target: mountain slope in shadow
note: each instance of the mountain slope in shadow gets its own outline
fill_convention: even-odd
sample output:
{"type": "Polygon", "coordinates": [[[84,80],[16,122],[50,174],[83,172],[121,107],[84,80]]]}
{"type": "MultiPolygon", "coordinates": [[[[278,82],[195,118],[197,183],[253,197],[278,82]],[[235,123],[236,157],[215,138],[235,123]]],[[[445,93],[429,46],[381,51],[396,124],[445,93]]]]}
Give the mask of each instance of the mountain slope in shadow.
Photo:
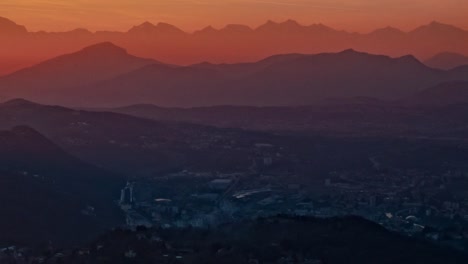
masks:
{"type": "Polygon", "coordinates": [[[27,245],[45,243],[72,244],[81,243],[121,223],[121,216],[113,202],[114,198],[118,197],[118,189],[123,183],[121,178],[83,162],[71,156],[32,128],[24,126],[19,126],[9,130],[0,131],[0,183],[0,199],[2,206],[2,215],[0,227],[0,244],[16,243],[27,245]]]}

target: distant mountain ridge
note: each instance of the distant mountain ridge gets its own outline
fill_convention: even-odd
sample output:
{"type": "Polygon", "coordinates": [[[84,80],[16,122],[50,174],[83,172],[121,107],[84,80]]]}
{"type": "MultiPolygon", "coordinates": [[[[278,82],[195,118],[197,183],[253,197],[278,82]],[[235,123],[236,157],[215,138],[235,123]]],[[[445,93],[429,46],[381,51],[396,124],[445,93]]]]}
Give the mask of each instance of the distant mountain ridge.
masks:
{"type": "Polygon", "coordinates": [[[468,56],[463,55],[461,54],[450,52],[444,52],[436,55],[423,62],[427,65],[434,68],[444,69],[447,70],[466,65],[468,65],[468,56]]]}
{"type": "Polygon", "coordinates": [[[424,90],[414,96],[409,102],[414,104],[430,105],[439,105],[468,104],[468,81],[459,81],[457,82],[452,82],[442,83],[438,85],[424,90]]]}
{"type": "Polygon", "coordinates": [[[187,65],[208,61],[212,63],[235,63],[261,60],[259,59],[277,54],[292,53],[313,53],[336,52],[351,48],[371,53],[384,54],[395,57],[411,54],[423,60],[445,51],[468,54],[468,31],[446,24],[435,22],[419,27],[412,31],[406,32],[390,27],[375,30],[368,33],[357,33],[334,29],[322,24],[303,25],[291,19],[283,22],[268,21],[262,25],[253,28],[245,25],[233,24],[217,29],[210,26],[192,33],[186,32],[170,24],[145,22],[131,28],[126,32],[115,32],[103,31],[91,32],[85,29],[78,29],[66,32],[28,32],[26,28],[4,18],[0,22],[0,37],[6,50],[0,50],[0,74],[9,72],[53,57],[76,50],[81,47],[107,41],[123,47],[136,56],[151,58],[173,64],[187,65]]]}
{"type": "Polygon", "coordinates": [[[144,66],[152,64],[159,64],[154,60],[141,58],[128,54],[126,50],[115,45],[109,42],[104,42],[84,48],[80,51],[60,56],[21,70],[6,76],[2,77],[2,92],[0,96],[8,96],[8,94],[15,94],[14,98],[27,98],[33,96],[50,94],[66,88],[76,87],[115,77],[121,74],[138,69],[144,66]]]}
{"type": "Polygon", "coordinates": [[[163,106],[178,107],[225,105],[279,106],[307,105],[331,97],[373,97],[390,100],[401,99],[443,82],[458,81],[468,81],[468,68],[461,67],[448,71],[429,68],[411,55],[395,58],[361,52],[350,49],[336,53],[276,55],[253,63],[225,64],[204,63],[187,66],[169,65],[133,56],[113,44],[105,42],[81,50],[75,53],[58,57],[34,66],[0,78],[0,94],[3,100],[21,98],[47,104],[87,107],[111,107],[135,104],[155,104],[163,106]]]}
{"type": "Polygon", "coordinates": [[[16,23],[8,19],[1,17],[0,18],[0,35],[4,35],[7,34],[15,36],[28,33],[27,29],[24,26],[16,24],[16,23]]]}
{"type": "Polygon", "coordinates": [[[148,35],[167,34],[173,34],[177,35],[178,34],[183,35],[187,34],[187,33],[176,27],[172,25],[165,23],[160,22],[156,25],[153,24],[149,22],[145,22],[137,26],[132,27],[127,33],[132,34],[148,35]]]}

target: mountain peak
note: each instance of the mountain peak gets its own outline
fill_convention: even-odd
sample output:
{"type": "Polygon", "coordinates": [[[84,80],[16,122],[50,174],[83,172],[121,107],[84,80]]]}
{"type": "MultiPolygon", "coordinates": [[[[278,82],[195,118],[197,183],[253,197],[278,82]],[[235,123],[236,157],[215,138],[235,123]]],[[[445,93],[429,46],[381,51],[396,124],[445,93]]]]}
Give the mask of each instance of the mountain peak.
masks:
{"type": "Polygon", "coordinates": [[[148,21],[143,22],[142,24],[132,27],[135,28],[143,29],[146,28],[154,28],[155,26],[155,25],[148,21]]]}
{"type": "Polygon", "coordinates": [[[415,56],[411,55],[404,55],[406,56],[402,56],[396,59],[398,60],[398,61],[410,64],[424,65],[423,63],[418,60],[415,56]]]}
{"type": "Polygon", "coordinates": [[[198,31],[199,32],[214,32],[218,31],[212,26],[210,25],[198,31]]]}
{"type": "Polygon", "coordinates": [[[211,26],[212,25],[208,26],[200,30],[198,30],[192,33],[195,35],[201,35],[210,36],[218,32],[218,30],[213,27],[211,26]]]}
{"type": "Polygon", "coordinates": [[[432,21],[429,25],[433,27],[447,26],[447,25],[440,22],[433,20],[435,21],[432,21]]]}
{"type": "Polygon", "coordinates": [[[446,24],[436,21],[432,21],[427,27],[435,29],[445,29],[458,30],[462,30],[452,25],[446,24]]]}
{"type": "Polygon", "coordinates": [[[388,57],[384,55],[376,55],[360,51],[350,48],[337,53],[333,53],[331,54],[335,54],[344,58],[363,58],[367,57],[367,58],[375,56],[376,58],[377,56],[384,57],[388,57]]]}
{"type": "Polygon", "coordinates": [[[5,32],[8,34],[22,34],[27,33],[27,29],[23,26],[19,25],[12,21],[6,18],[2,17],[0,17],[0,32],[5,32]]]}
{"type": "Polygon", "coordinates": [[[404,32],[397,28],[389,26],[386,26],[388,27],[377,29],[375,30],[370,33],[372,35],[403,35],[404,33],[404,32]]]}
{"type": "Polygon", "coordinates": [[[271,20],[268,20],[267,22],[261,25],[257,28],[255,29],[258,31],[265,31],[274,30],[279,25],[278,23],[271,20]]]}
{"type": "Polygon", "coordinates": [[[304,29],[307,28],[296,21],[291,19],[286,20],[286,21],[279,23],[269,20],[264,24],[260,26],[255,30],[259,31],[263,31],[276,32],[278,31],[286,33],[296,32],[295,33],[300,32],[304,29]]]}
{"type": "Polygon", "coordinates": [[[70,33],[79,34],[88,35],[92,34],[92,32],[85,28],[77,28],[68,32],[70,33]]]}
{"type": "Polygon", "coordinates": [[[33,102],[20,98],[15,98],[17,99],[12,99],[1,104],[2,106],[17,107],[25,107],[34,106],[38,106],[39,104],[33,102]]]}
{"type": "Polygon", "coordinates": [[[129,33],[144,34],[165,33],[170,33],[185,34],[185,32],[171,24],[160,22],[156,25],[153,24],[147,21],[137,26],[132,27],[128,32],[129,33]]]}
{"type": "Polygon", "coordinates": [[[221,30],[223,31],[230,32],[234,32],[238,33],[249,32],[253,30],[249,27],[245,25],[237,24],[228,24],[221,30]]]}
{"type": "Polygon", "coordinates": [[[85,53],[101,55],[105,54],[118,55],[126,55],[127,53],[128,52],[124,49],[116,45],[111,42],[102,42],[85,48],[78,52],[83,53],[85,53]]]}
{"type": "Polygon", "coordinates": [[[171,31],[176,32],[182,32],[183,34],[183,31],[177,27],[171,24],[163,22],[159,22],[155,27],[161,30],[171,31]]]}
{"type": "Polygon", "coordinates": [[[301,26],[297,21],[292,19],[289,19],[281,23],[282,25],[291,26],[301,26]]]}
{"type": "Polygon", "coordinates": [[[156,27],[155,25],[147,21],[146,21],[141,24],[136,26],[134,26],[127,32],[132,33],[150,32],[153,31],[156,27]]]}
{"type": "Polygon", "coordinates": [[[340,52],[338,53],[340,54],[361,54],[361,53],[351,48],[349,49],[344,50],[340,52]]]}
{"type": "Polygon", "coordinates": [[[462,29],[459,28],[452,25],[446,24],[436,21],[432,21],[432,22],[426,25],[421,26],[412,31],[412,33],[431,33],[435,32],[440,33],[453,33],[451,32],[460,33],[468,33],[462,29]]]}
{"type": "Polygon", "coordinates": [[[205,31],[216,31],[216,30],[213,26],[209,25],[210,26],[207,26],[201,30],[205,31]]]}

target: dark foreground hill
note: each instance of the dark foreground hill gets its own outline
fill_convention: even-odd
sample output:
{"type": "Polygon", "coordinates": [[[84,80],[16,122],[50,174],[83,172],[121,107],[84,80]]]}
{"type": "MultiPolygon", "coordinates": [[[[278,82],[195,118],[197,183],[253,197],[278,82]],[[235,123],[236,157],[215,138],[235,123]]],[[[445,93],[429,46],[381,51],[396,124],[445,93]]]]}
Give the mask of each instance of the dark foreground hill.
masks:
{"type": "Polygon", "coordinates": [[[113,199],[118,197],[118,189],[123,183],[119,177],[89,165],[71,156],[33,129],[22,126],[6,131],[0,131],[0,202],[2,210],[2,216],[0,220],[0,245],[15,243],[28,245],[40,243],[47,243],[72,244],[88,240],[94,236],[120,223],[121,217],[113,203],[113,199]]]}
{"type": "Polygon", "coordinates": [[[189,263],[194,264],[225,263],[229,264],[248,263],[323,263],[332,264],[357,263],[361,264],[372,263],[388,264],[393,263],[407,264],[422,263],[426,264],[437,263],[466,263],[468,259],[467,254],[442,248],[427,242],[402,236],[388,231],[376,224],[358,217],[349,217],[325,219],[286,217],[273,217],[224,226],[209,230],[190,229],[178,230],[151,230],[141,229],[136,232],[117,230],[101,237],[89,246],[90,254],[85,256],[79,256],[77,252],[64,258],[65,263],[81,263],[85,260],[89,263],[189,263]]]}

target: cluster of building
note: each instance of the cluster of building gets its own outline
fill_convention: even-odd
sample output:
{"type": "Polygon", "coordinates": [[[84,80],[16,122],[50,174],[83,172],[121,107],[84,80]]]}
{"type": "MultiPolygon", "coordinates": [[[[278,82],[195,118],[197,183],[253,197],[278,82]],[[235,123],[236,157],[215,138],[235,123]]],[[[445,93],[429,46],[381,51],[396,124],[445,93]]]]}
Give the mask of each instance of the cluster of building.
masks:
{"type": "Polygon", "coordinates": [[[194,173],[186,171],[169,177],[156,178],[143,184],[127,185],[122,191],[122,196],[119,202],[121,207],[126,212],[128,227],[144,226],[179,227],[194,227],[209,228],[225,223],[281,214],[299,215],[319,217],[329,217],[349,215],[358,215],[378,223],[389,229],[409,235],[423,235],[433,240],[442,241],[468,241],[468,200],[462,193],[458,195],[452,189],[468,182],[468,175],[460,172],[447,172],[436,175],[421,171],[397,171],[387,172],[373,171],[331,172],[314,186],[290,181],[295,175],[269,176],[251,170],[228,174],[219,174],[203,172],[194,173]],[[140,191],[149,195],[139,195],[140,191]]]}

